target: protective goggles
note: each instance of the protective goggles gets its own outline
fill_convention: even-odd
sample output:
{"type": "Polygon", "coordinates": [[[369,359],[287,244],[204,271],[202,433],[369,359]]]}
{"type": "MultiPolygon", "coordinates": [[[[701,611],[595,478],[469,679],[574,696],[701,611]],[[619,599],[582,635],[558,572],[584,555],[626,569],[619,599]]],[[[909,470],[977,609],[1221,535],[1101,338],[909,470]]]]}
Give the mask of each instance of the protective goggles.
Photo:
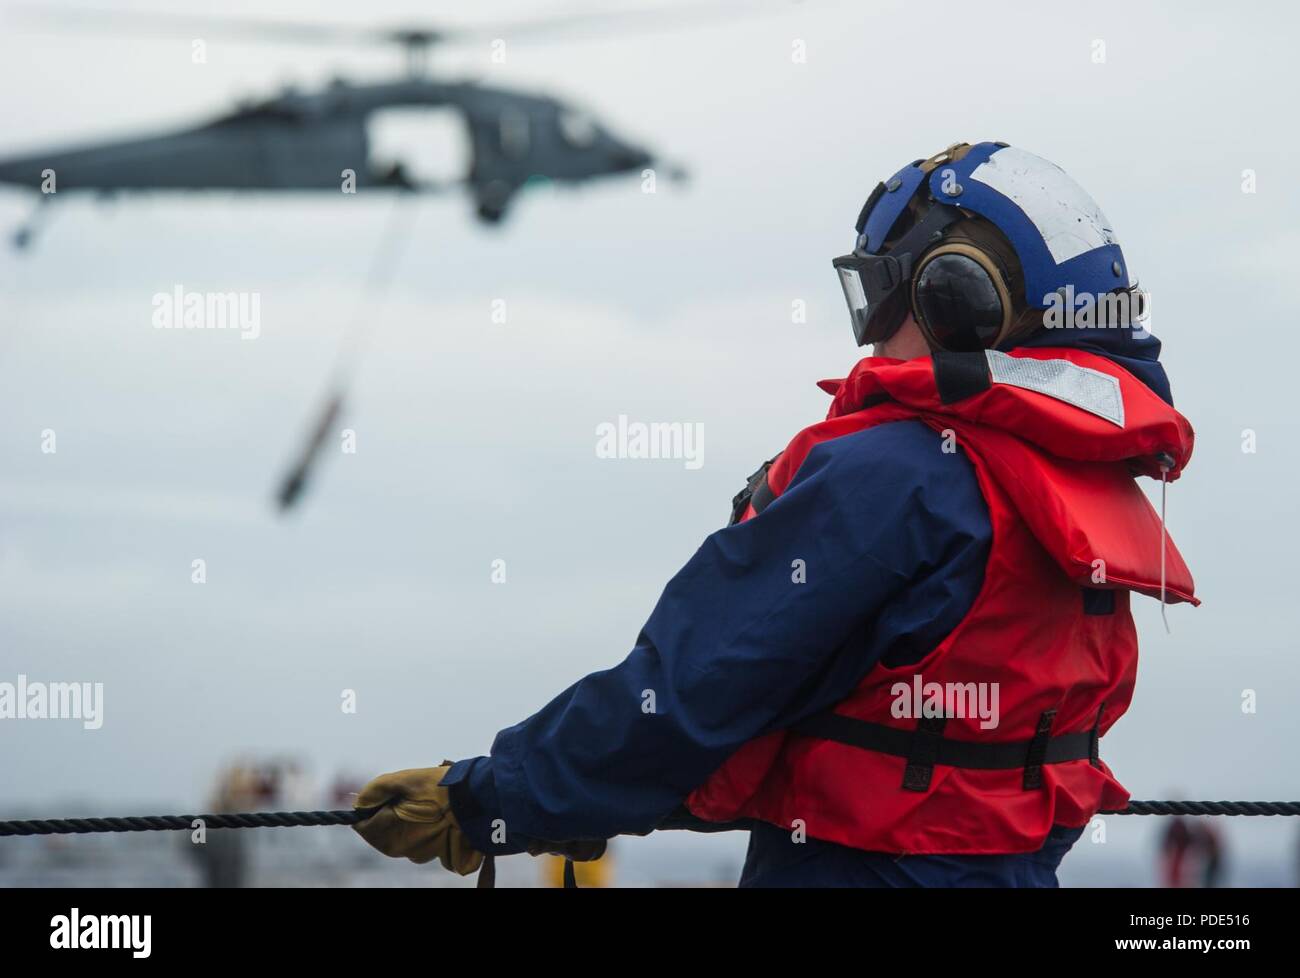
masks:
{"type": "Polygon", "coordinates": [[[838,275],[851,318],[855,338],[859,346],[880,342],[892,336],[905,320],[909,306],[907,286],[911,276],[911,256],[874,256],[855,253],[833,259],[833,265],[838,275]]]}
{"type": "Polygon", "coordinates": [[[891,246],[888,255],[866,254],[860,250],[834,259],[832,263],[838,276],[851,317],[855,339],[860,346],[884,341],[893,335],[906,319],[910,306],[910,283],[915,262],[946,228],[962,216],[958,208],[934,203],[921,219],[891,246]]]}

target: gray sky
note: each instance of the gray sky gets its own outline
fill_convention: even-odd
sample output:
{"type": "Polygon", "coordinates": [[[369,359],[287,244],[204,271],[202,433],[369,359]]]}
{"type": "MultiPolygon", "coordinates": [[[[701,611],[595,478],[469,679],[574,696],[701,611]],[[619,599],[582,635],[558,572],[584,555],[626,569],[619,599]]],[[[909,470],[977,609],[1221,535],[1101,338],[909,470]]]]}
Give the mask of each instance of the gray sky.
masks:
{"type": "MultiPolygon", "coordinates": [[[[1292,757],[1300,706],[1291,596],[1297,451],[1290,368],[1300,351],[1287,294],[1300,248],[1293,174],[1300,143],[1292,118],[1294,11],[1283,4],[1092,3],[1068,10],[1037,3],[831,4],[808,1],[725,26],[508,45],[505,64],[492,64],[485,44],[447,50],[434,59],[443,72],[577,100],[615,130],[689,166],[691,184],[644,195],[635,179],[525,195],[501,230],[475,225],[464,198],[423,199],[387,300],[365,308],[359,283],[388,217],[388,197],[67,199],[31,253],[0,255],[0,677],[105,682],[104,728],[50,721],[0,724],[0,775],[5,810],[200,802],[218,765],[239,751],[305,756],[324,777],[341,768],[363,775],[486,752],[494,731],[522,718],[580,675],[623,658],[666,580],[722,520],[743,477],[826,410],[815,380],[844,374],[858,357],[829,260],[851,247],[853,219],[874,182],[956,140],[1002,139],[1061,163],[1103,206],[1152,303],[1178,405],[1198,429],[1196,458],[1170,494],[1170,529],[1193,570],[1204,607],[1171,609],[1172,636],[1164,635],[1155,602],[1134,599],[1143,657],[1134,707],[1106,740],[1105,755],[1136,797],[1297,798],[1300,778],[1292,757]],[[345,324],[358,313],[374,325],[344,424],[357,432],[357,454],[330,453],[299,514],[278,519],[269,496],[317,406],[345,324]],[[151,297],[174,287],[261,293],[262,336],[152,329],[151,297]],[[704,423],[705,465],[597,459],[594,428],[618,417],[704,423]],[[357,690],[357,715],[339,711],[342,689],[357,690]],[[1242,715],[1242,690],[1257,690],[1258,714],[1242,715]],[[193,559],[207,560],[208,583],[190,583],[193,559]],[[490,583],[494,559],[507,561],[508,584],[490,583]],[[57,432],[57,454],[40,452],[41,430],[57,432]],[[507,301],[508,323],[491,322],[491,300],[507,301]],[[790,323],[792,301],[807,302],[808,323],[790,323]],[[807,63],[791,63],[793,40],[806,41],[807,63]],[[1244,169],[1257,171],[1257,193],[1242,193],[1244,169]],[[1242,453],[1243,429],[1256,432],[1258,452],[1242,453]]],[[[6,24],[0,42],[0,156],[199,121],[291,80],[306,88],[338,75],[381,80],[398,66],[395,52],[208,41],[208,64],[192,65],[189,41],[21,35],[6,24]]],[[[383,25],[436,14],[429,3],[190,3],[195,10],[383,25]]],[[[1290,825],[1228,826],[1239,848],[1293,852],[1290,825]]],[[[543,4],[485,3],[443,17],[449,24],[545,13],[543,4]]],[[[25,195],[0,192],[0,229],[16,227],[30,207],[25,195]]],[[[1114,825],[1113,851],[1135,851],[1155,828],[1114,825]]]]}

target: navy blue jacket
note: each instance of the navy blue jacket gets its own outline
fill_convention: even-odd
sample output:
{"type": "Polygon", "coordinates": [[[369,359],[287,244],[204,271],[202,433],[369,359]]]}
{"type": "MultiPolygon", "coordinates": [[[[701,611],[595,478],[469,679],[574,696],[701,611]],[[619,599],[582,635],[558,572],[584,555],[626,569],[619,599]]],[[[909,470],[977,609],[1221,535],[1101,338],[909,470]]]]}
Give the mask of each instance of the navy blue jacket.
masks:
{"type": "MultiPolygon", "coordinates": [[[[919,661],[967,615],[981,587],[991,539],[991,525],[972,465],[962,454],[939,451],[938,434],[917,420],[874,427],[815,446],[783,493],[759,517],[712,533],[667,586],[624,662],[579,680],[528,719],[497,734],[490,755],[457,762],[442,783],[452,787],[454,811],[476,848],[498,855],[523,851],[535,839],[567,840],[649,832],[746,741],[831,707],[849,694],[877,662],[898,666],[919,661]],[[794,559],[806,562],[806,583],[789,587],[794,559]],[[493,842],[493,824],[505,829],[505,842],[493,842]]],[[[752,832],[741,886],[1056,885],[1055,866],[1082,830],[1056,830],[1040,853],[1000,856],[908,856],[868,853],[812,839],[796,844],[785,829],[762,826],[752,832]]],[[[1042,332],[1021,345],[1077,346],[1112,358],[1169,401],[1169,384],[1157,360],[1161,344],[1148,334],[1098,329],[1042,332]]]]}

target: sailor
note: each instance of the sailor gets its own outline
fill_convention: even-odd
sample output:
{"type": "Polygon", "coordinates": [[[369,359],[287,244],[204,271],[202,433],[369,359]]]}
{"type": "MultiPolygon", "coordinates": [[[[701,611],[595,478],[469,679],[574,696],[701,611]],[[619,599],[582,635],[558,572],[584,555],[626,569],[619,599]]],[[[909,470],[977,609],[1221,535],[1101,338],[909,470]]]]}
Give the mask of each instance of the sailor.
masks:
{"type": "Polygon", "coordinates": [[[821,382],[832,399],[826,419],[800,431],[734,498],[730,525],[709,536],[666,588],[624,661],[576,682],[533,715],[498,733],[488,755],[381,776],[359,793],[358,807],[385,806],[356,828],[376,849],[468,874],[487,856],[533,850],[592,856],[605,838],[671,827],[743,827],[751,833],[742,886],[1056,886],[1058,864],[1097,811],[1124,806],[1129,796],[1102,756],[1101,743],[1133,696],[1138,650],[1130,596],[1196,604],[1192,576],[1135,479],[1177,480],[1192,454],[1193,428],[1174,408],[1157,341],[1144,327],[1143,301],[1111,226],[1095,202],[1054,164],[1006,143],[959,144],[906,166],[872,191],[858,218],[853,251],[834,260],[858,344],[874,348],[843,380],[821,382]]]}

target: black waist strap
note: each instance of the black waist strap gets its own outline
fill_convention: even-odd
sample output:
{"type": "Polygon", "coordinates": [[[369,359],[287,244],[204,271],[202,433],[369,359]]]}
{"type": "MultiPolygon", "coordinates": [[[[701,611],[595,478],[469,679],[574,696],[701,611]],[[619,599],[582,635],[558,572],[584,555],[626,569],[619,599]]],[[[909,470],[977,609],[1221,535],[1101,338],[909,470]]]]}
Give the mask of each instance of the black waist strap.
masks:
{"type": "Polygon", "coordinates": [[[928,790],[933,767],[938,765],[981,770],[1025,770],[1024,787],[1030,789],[1041,786],[1041,765],[1088,759],[1095,767],[1100,763],[1098,747],[1101,709],[1093,729],[1050,737],[1050,729],[1056,710],[1042,713],[1034,739],[1015,742],[983,742],[961,741],[943,737],[944,719],[922,719],[914,730],[901,729],[829,712],[808,718],[792,728],[795,733],[908,759],[903,786],[906,790],[923,791],[928,790]]]}

